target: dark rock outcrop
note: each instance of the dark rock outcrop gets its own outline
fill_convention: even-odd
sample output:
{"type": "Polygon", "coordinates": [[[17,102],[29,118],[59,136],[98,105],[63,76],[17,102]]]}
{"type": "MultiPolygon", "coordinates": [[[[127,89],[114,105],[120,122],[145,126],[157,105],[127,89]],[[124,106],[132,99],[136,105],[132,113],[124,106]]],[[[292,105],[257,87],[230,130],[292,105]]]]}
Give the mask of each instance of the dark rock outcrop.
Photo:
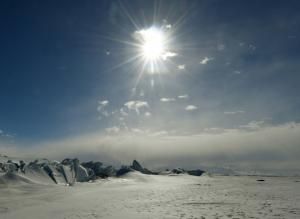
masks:
{"type": "Polygon", "coordinates": [[[176,168],[172,170],[171,173],[176,174],[183,174],[187,172],[183,169],[181,168],[180,168],[176,168]]]}
{"type": "Polygon", "coordinates": [[[137,171],[142,172],[144,171],[144,169],[138,161],[134,160],[131,166],[131,168],[137,171]]]}
{"type": "Polygon", "coordinates": [[[114,167],[110,166],[106,166],[101,163],[102,162],[98,162],[88,161],[90,162],[82,163],[81,165],[89,170],[92,170],[93,174],[97,177],[105,178],[108,177],[114,176],[116,175],[116,171],[114,167]]]}
{"type": "Polygon", "coordinates": [[[197,176],[201,176],[204,172],[205,174],[205,171],[198,169],[194,170],[189,170],[186,172],[190,175],[197,176]]]}
{"type": "Polygon", "coordinates": [[[116,176],[118,176],[118,177],[126,174],[130,172],[134,171],[131,167],[127,166],[121,166],[121,168],[120,169],[116,171],[116,176]]]}
{"type": "Polygon", "coordinates": [[[112,166],[107,166],[100,162],[95,162],[91,161],[82,163],[81,164],[77,158],[73,159],[67,158],[60,162],[58,161],[52,161],[45,159],[38,159],[28,163],[21,160],[17,161],[13,160],[8,160],[0,163],[0,173],[1,171],[0,181],[2,176],[18,176],[32,180],[32,182],[38,182],[47,184],[52,183],[63,185],[72,185],[78,182],[86,182],[100,178],[104,178],[116,176],[122,176],[133,171],[137,171],[143,174],[156,175],[160,174],[164,175],[187,174],[195,176],[200,176],[205,172],[199,169],[191,170],[185,170],[181,168],[177,168],[170,171],[168,170],[158,173],[143,167],[137,160],[133,160],[132,165],[128,166],[123,166],[117,170],[112,166]]]}
{"type": "Polygon", "coordinates": [[[144,174],[155,175],[159,174],[158,173],[151,171],[146,168],[142,167],[142,165],[137,161],[135,159],[130,167],[134,170],[138,171],[144,174]]]}

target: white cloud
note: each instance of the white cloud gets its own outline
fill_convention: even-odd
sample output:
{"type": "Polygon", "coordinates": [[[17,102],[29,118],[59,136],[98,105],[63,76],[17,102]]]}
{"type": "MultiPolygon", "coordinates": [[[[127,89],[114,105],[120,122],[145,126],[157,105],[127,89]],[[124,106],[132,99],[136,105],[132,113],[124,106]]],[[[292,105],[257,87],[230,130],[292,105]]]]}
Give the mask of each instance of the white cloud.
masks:
{"type": "Polygon", "coordinates": [[[0,128],[0,135],[4,133],[3,132],[0,128]]]}
{"type": "Polygon", "coordinates": [[[184,95],[180,95],[179,94],[178,99],[188,99],[189,97],[189,95],[185,94],[184,95]]]}
{"type": "Polygon", "coordinates": [[[103,108],[106,108],[104,107],[108,106],[109,102],[108,100],[104,100],[102,101],[98,101],[98,105],[99,104],[97,108],[97,111],[101,112],[103,108]]]}
{"type": "Polygon", "coordinates": [[[97,111],[102,115],[98,117],[98,120],[101,120],[103,115],[105,117],[111,116],[110,115],[110,114],[105,108],[109,105],[109,101],[108,100],[104,100],[102,101],[98,101],[98,104],[97,111]]]}
{"type": "Polygon", "coordinates": [[[140,108],[147,107],[148,109],[149,106],[147,102],[145,101],[136,101],[136,105],[135,103],[136,107],[136,108],[140,108]]]}
{"type": "Polygon", "coordinates": [[[107,106],[109,103],[109,101],[107,100],[102,100],[104,101],[99,101],[99,104],[103,106],[107,106]]]}
{"type": "Polygon", "coordinates": [[[135,110],[138,114],[140,113],[140,109],[147,108],[149,108],[149,106],[147,102],[145,101],[129,101],[125,103],[124,106],[125,106],[130,110],[135,110]]]}
{"type": "Polygon", "coordinates": [[[161,98],[160,101],[163,102],[172,102],[176,100],[173,98],[161,98]]]}
{"type": "Polygon", "coordinates": [[[178,65],[177,68],[180,70],[184,70],[185,69],[185,65],[183,63],[182,65],[178,65]]]}
{"type": "Polygon", "coordinates": [[[189,105],[185,107],[185,110],[189,111],[193,111],[199,108],[195,107],[197,106],[191,105],[189,105]]]}
{"type": "Polygon", "coordinates": [[[172,52],[168,51],[162,55],[162,59],[165,60],[169,59],[168,58],[177,56],[177,53],[172,52]]]}
{"type": "Polygon", "coordinates": [[[204,59],[200,61],[201,62],[199,63],[204,65],[213,60],[215,58],[211,58],[205,57],[204,59]]]}
{"type": "Polygon", "coordinates": [[[238,111],[227,111],[223,113],[229,115],[241,114],[245,113],[245,111],[240,110],[238,111]]]}

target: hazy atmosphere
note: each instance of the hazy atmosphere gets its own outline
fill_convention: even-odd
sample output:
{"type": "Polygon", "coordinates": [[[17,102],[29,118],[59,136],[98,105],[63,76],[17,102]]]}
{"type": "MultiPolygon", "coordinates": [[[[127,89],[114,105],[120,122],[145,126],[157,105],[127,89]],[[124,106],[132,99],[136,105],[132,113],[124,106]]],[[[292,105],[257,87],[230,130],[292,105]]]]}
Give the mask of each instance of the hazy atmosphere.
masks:
{"type": "Polygon", "coordinates": [[[299,1],[192,1],[31,1],[4,1],[0,3],[1,44],[0,55],[0,153],[15,157],[45,157],[53,159],[61,159],[67,157],[77,157],[83,160],[98,160],[119,165],[138,159],[153,168],[173,166],[190,167],[224,167],[238,170],[275,172],[299,174],[300,160],[300,87],[299,60],[300,56],[299,1]]]}

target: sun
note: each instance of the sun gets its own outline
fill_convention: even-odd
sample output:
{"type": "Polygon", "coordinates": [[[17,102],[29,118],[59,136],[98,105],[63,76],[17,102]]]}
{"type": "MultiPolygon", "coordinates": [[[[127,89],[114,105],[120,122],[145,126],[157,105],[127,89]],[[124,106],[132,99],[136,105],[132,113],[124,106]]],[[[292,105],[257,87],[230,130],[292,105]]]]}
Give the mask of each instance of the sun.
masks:
{"type": "Polygon", "coordinates": [[[173,57],[177,55],[176,53],[170,51],[169,45],[170,43],[170,37],[168,33],[168,29],[164,26],[160,28],[153,26],[139,30],[134,32],[135,39],[139,42],[135,44],[137,49],[137,56],[139,59],[142,67],[141,74],[145,73],[152,74],[159,74],[167,71],[166,65],[168,64],[168,60],[173,57]]]}
{"type": "Polygon", "coordinates": [[[156,28],[152,27],[152,28],[140,30],[138,33],[140,34],[141,38],[141,43],[140,47],[143,58],[144,58],[148,61],[155,61],[162,58],[164,53],[165,53],[166,48],[166,44],[165,37],[163,31],[160,30],[156,28]]]}

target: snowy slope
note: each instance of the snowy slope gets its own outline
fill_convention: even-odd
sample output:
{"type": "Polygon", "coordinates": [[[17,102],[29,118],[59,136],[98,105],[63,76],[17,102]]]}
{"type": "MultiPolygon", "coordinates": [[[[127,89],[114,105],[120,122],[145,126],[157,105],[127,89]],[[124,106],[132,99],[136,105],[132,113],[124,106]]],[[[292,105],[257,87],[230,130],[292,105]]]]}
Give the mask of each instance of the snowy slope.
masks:
{"type": "Polygon", "coordinates": [[[37,218],[50,219],[55,218],[59,219],[84,218],[88,219],[95,218],[199,218],[293,218],[300,218],[300,179],[295,177],[267,177],[262,181],[257,181],[258,177],[238,177],[226,176],[210,177],[206,176],[196,177],[186,175],[172,176],[146,175],[135,172],[120,178],[109,178],[105,180],[99,180],[94,183],[77,183],[74,187],[56,186],[47,186],[31,184],[23,185],[10,185],[0,188],[0,219],[28,219],[37,218]]]}

